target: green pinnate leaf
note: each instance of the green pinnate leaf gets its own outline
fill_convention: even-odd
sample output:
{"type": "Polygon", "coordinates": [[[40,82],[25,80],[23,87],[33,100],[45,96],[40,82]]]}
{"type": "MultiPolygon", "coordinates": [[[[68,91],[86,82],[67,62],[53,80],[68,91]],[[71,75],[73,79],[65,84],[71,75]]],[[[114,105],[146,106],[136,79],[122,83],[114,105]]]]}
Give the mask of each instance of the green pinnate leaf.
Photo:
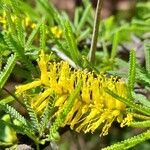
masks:
{"type": "Polygon", "coordinates": [[[128,139],[121,142],[119,142],[115,144],[102,149],[103,150],[126,150],[133,147],[138,144],[149,139],[150,139],[150,130],[147,130],[147,131],[143,133],[128,139]]]}
{"type": "Polygon", "coordinates": [[[2,89],[10,75],[16,63],[17,57],[17,55],[15,54],[13,55],[12,55],[9,57],[7,62],[4,68],[0,73],[0,89],[2,89]]]}
{"type": "Polygon", "coordinates": [[[136,55],[135,50],[131,50],[130,52],[129,63],[129,68],[128,79],[128,83],[129,97],[132,98],[132,93],[134,89],[135,80],[136,70],[136,55]]]}

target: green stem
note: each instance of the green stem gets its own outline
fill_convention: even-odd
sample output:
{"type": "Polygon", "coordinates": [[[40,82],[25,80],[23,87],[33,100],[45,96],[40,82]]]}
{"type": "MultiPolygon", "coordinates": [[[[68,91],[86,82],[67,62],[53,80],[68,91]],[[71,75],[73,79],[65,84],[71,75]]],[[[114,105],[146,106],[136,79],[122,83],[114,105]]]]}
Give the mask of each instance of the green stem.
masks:
{"type": "Polygon", "coordinates": [[[25,104],[18,99],[17,96],[16,96],[12,93],[6,88],[4,86],[3,90],[6,92],[16,100],[19,104],[25,108],[26,108],[25,104]]]}
{"type": "Polygon", "coordinates": [[[94,22],[94,26],[92,38],[91,46],[89,54],[89,61],[93,63],[94,63],[95,59],[95,55],[97,46],[98,35],[99,31],[99,27],[101,19],[101,12],[103,4],[103,1],[105,0],[98,0],[97,5],[95,18],[94,22]]]}
{"type": "Polygon", "coordinates": [[[36,145],[36,150],[40,150],[39,144],[37,142],[36,145]]]}

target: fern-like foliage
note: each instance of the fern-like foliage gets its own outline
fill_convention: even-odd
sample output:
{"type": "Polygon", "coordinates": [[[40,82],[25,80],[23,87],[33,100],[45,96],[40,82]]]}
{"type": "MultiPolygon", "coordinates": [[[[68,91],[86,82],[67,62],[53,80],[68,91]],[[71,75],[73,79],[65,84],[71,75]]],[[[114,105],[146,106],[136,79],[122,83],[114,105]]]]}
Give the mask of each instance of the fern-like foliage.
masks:
{"type": "Polygon", "coordinates": [[[12,6],[6,5],[4,8],[5,14],[6,12],[6,17],[7,25],[10,29],[13,36],[16,37],[15,35],[16,35],[15,25],[11,17],[11,12],[12,14],[11,7],[12,6]]]}
{"type": "Polygon", "coordinates": [[[144,47],[145,56],[146,68],[147,73],[150,74],[150,44],[147,43],[149,42],[145,42],[144,47]]]}
{"type": "Polygon", "coordinates": [[[22,24],[22,20],[21,19],[20,20],[18,16],[16,19],[16,26],[17,34],[18,42],[20,43],[21,47],[24,47],[25,43],[25,38],[24,29],[22,24]]]}
{"type": "Polygon", "coordinates": [[[146,128],[150,127],[150,120],[145,120],[147,121],[142,121],[132,122],[130,126],[132,127],[139,128],[146,128]]]}
{"type": "MultiPolygon", "coordinates": [[[[6,33],[4,34],[4,39],[7,46],[9,50],[13,51],[13,52],[16,52],[18,54],[18,53],[16,49],[21,49],[21,47],[20,46],[19,43],[17,43],[17,41],[14,40],[13,37],[10,34],[6,33]]],[[[20,51],[19,53],[21,53],[20,51]]],[[[19,50],[22,51],[22,50],[19,50]]],[[[22,55],[22,54],[19,54],[22,55]]],[[[22,53],[23,53],[23,52],[22,53]]]]}
{"type": "Polygon", "coordinates": [[[134,99],[136,99],[136,101],[137,101],[143,105],[149,107],[150,109],[150,101],[146,98],[147,97],[141,94],[133,94],[134,99]]]}
{"type": "Polygon", "coordinates": [[[17,41],[13,38],[11,34],[6,34],[8,33],[4,34],[4,37],[5,41],[8,46],[8,48],[16,53],[18,57],[18,60],[19,58],[21,62],[23,62],[28,69],[30,71],[35,73],[33,74],[36,74],[36,70],[32,63],[30,59],[27,59],[29,58],[25,55],[24,50],[24,48],[22,48],[18,41],[17,41]]]}
{"type": "Polygon", "coordinates": [[[1,41],[0,46],[0,52],[2,52],[0,53],[5,52],[3,51],[7,49],[7,45],[4,45],[6,44],[1,41]]]}
{"type": "Polygon", "coordinates": [[[115,144],[111,146],[101,149],[103,150],[126,150],[133,147],[138,144],[149,139],[150,139],[150,130],[147,130],[147,131],[143,133],[138,135],[131,138],[115,144]]]}
{"type": "Polygon", "coordinates": [[[0,122],[7,126],[8,126],[12,127],[15,131],[17,133],[21,133],[19,134],[26,135],[24,134],[29,135],[33,135],[31,133],[33,132],[28,128],[25,126],[21,124],[22,125],[16,125],[15,123],[3,121],[4,120],[0,120],[0,122]]]}
{"type": "Polygon", "coordinates": [[[65,19],[61,19],[64,21],[62,23],[64,31],[63,33],[64,33],[66,41],[67,41],[68,51],[70,54],[71,59],[78,65],[81,66],[80,61],[80,57],[79,52],[78,50],[76,41],[73,33],[71,25],[69,21],[70,20],[65,19]]]}
{"type": "MultiPolygon", "coordinates": [[[[20,60],[26,66],[29,71],[34,72],[35,76],[37,73],[37,71],[33,65],[31,59],[29,59],[25,52],[26,46],[26,45],[29,46],[28,44],[32,44],[29,42],[32,42],[31,36],[29,36],[30,40],[29,38],[27,42],[25,42],[25,30],[23,24],[23,15],[20,15],[21,12],[20,12],[18,4],[19,1],[14,1],[10,4],[12,5],[8,5],[8,4],[3,8],[6,13],[6,17],[8,28],[4,33],[3,35],[4,39],[5,42],[8,47],[9,50],[15,52],[18,56],[18,60],[20,60]],[[15,21],[13,21],[11,14],[15,14],[15,21]]],[[[34,37],[33,35],[32,33],[32,37],[34,37]]],[[[29,48],[28,46],[27,48],[29,48]]]]}
{"type": "Polygon", "coordinates": [[[35,132],[33,130],[32,124],[23,116],[11,106],[10,106],[7,104],[0,104],[0,110],[2,110],[9,114],[12,118],[13,119],[15,119],[19,121],[19,125],[17,122],[17,124],[13,123],[9,123],[5,122],[5,124],[10,126],[18,133],[22,133],[20,134],[26,135],[30,138],[36,143],[38,142],[37,139],[35,132]]]}
{"type": "Polygon", "coordinates": [[[51,21],[51,25],[52,23],[53,25],[55,20],[58,24],[60,23],[59,20],[60,22],[59,18],[59,14],[57,10],[56,10],[52,4],[51,2],[51,4],[46,0],[37,0],[38,4],[43,8],[44,11],[45,9],[45,12],[48,16],[51,21]]]}
{"type": "Polygon", "coordinates": [[[84,11],[80,20],[80,21],[77,19],[75,19],[79,21],[75,21],[79,23],[76,23],[76,32],[79,33],[84,26],[87,21],[88,17],[90,14],[91,8],[91,4],[88,4],[85,9],[85,11],[84,11]]]}
{"type": "Polygon", "coordinates": [[[91,13],[93,10],[91,6],[91,3],[87,3],[84,1],[82,1],[83,5],[83,9],[82,7],[78,7],[75,9],[73,27],[73,31],[75,31],[76,39],[79,42],[87,38],[88,36],[89,38],[89,36],[92,31],[91,29],[87,27],[87,29],[85,26],[91,25],[92,27],[93,23],[93,16],[92,16],[93,14],[91,13]],[[92,20],[92,25],[91,23],[92,20]]]}
{"type": "Polygon", "coordinates": [[[17,111],[11,106],[10,106],[7,104],[4,105],[0,104],[0,109],[11,115],[11,116],[21,122],[24,126],[28,126],[27,120],[17,111]]]}
{"type": "Polygon", "coordinates": [[[16,63],[17,57],[17,55],[15,54],[13,55],[12,55],[8,58],[7,63],[4,68],[0,73],[0,89],[2,89],[10,75],[16,63]]]}
{"type": "Polygon", "coordinates": [[[48,105],[47,106],[44,110],[40,118],[40,131],[41,137],[42,135],[44,132],[44,131],[48,126],[48,124],[51,119],[51,118],[53,115],[55,111],[54,105],[55,103],[56,96],[53,94],[52,94],[49,99],[48,105]]]}
{"type": "Polygon", "coordinates": [[[146,86],[150,87],[150,74],[148,74],[145,70],[145,69],[139,67],[137,68],[136,69],[136,80],[142,84],[146,86]]]}
{"type": "Polygon", "coordinates": [[[136,55],[135,50],[131,50],[130,52],[129,65],[129,69],[128,80],[128,84],[129,96],[131,100],[132,98],[132,93],[134,89],[135,80],[136,70],[136,55]]]}
{"type": "Polygon", "coordinates": [[[46,29],[47,29],[45,24],[43,22],[42,25],[40,27],[40,49],[45,50],[46,48],[46,29]]]}
{"type": "Polygon", "coordinates": [[[37,114],[31,106],[31,104],[29,100],[25,99],[24,98],[24,102],[27,109],[28,113],[30,117],[30,126],[32,127],[33,131],[36,131],[34,132],[38,133],[40,132],[39,121],[37,115],[37,114]]]}
{"type": "Polygon", "coordinates": [[[28,51],[31,47],[32,43],[34,39],[34,38],[38,32],[40,28],[41,24],[42,26],[43,20],[43,19],[38,22],[38,23],[29,36],[25,44],[25,51],[28,51]]]}
{"type": "Polygon", "coordinates": [[[114,35],[112,46],[111,57],[111,59],[114,59],[117,53],[117,48],[119,44],[119,40],[120,36],[119,37],[119,32],[115,32],[117,33],[114,35]]]}

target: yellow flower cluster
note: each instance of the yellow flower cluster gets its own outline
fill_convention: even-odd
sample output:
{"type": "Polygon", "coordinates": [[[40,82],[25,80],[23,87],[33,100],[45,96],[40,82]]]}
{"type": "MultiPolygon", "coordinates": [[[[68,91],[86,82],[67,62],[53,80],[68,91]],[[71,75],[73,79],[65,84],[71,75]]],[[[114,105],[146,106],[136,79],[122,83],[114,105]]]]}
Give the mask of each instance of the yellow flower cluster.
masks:
{"type": "Polygon", "coordinates": [[[25,27],[31,27],[29,28],[34,29],[36,26],[36,24],[32,22],[30,18],[29,17],[25,17],[25,19],[23,21],[25,25],[25,27]]]}
{"type": "MultiPolygon", "coordinates": [[[[34,29],[36,26],[36,25],[27,15],[23,20],[22,18],[22,23],[26,28],[30,29],[34,29]]],[[[61,38],[62,36],[62,31],[58,26],[54,26],[50,28],[50,30],[55,37],[57,38],[61,38]]],[[[2,26],[4,30],[6,30],[8,25],[7,19],[6,16],[6,12],[3,12],[3,14],[4,15],[0,16],[0,23],[2,26]]],[[[15,24],[16,16],[11,16],[12,22],[14,22],[15,24]]]]}
{"type": "Polygon", "coordinates": [[[4,29],[6,29],[7,24],[6,17],[6,13],[4,11],[2,16],[0,16],[0,22],[3,26],[4,29]]]}
{"type": "Polygon", "coordinates": [[[55,115],[57,116],[63,109],[63,107],[66,102],[68,97],[74,90],[78,82],[82,80],[82,85],[79,96],[77,97],[73,106],[71,110],[67,116],[65,120],[64,125],[70,125],[71,129],[75,129],[78,132],[84,131],[85,133],[90,132],[94,132],[102,123],[103,125],[101,136],[108,134],[108,130],[111,126],[112,122],[115,120],[121,124],[121,126],[128,125],[132,120],[132,115],[130,114],[125,115],[125,111],[126,107],[125,104],[112,97],[112,96],[105,92],[104,87],[108,87],[114,92],[123,97],[126,97],[127,93],[126,87],[124,81],[118,80],[114,77],[109,77],[109,78],[104,75],[95,75],[91,72],[80,70],[74,70],[70,67],[68,63],[64,61],[57,63],[51,63],[46,60],[46,56],[42,50],[39,58],[38,65],[40,69],[41,73],[41,77],[35,81],[24,85],[16,86],[16,93],[20,94],[23,93],[25,94],[28,90],[41,86],[43,91],[31,99],[32,106],[37,112],[41,112],[45,108],[48,103],[48,98],[54,91],[58,95],[58,99],[56,101],[55,106],[58,107],[58,111],[55,115]]]}
{"type": "Polygon", "coordinates": [[[53,35],[57,38],[61,38],[62,34],[62,30],[57,26],[53,26],[55,27],[51,27],[51,31],[53,35]]]}
{"type": "MultiPolygon", "coordinates": [[[[26,28],[30,27],[28,28],[34,29],[36,26],[36,24],[32,22],[30,18],[29,17],[25,17],[22,21],[22,22],[25,26],[26,28]]],[[[2,24],[3,28],[3,29],[7,29],[7,24],[6,11],[5,13],[4,11],[2,16],[0,16],[0,23],[2,24]]],[[[15,22],[16,16],[11,16],[12,21],[15,22]]]]}

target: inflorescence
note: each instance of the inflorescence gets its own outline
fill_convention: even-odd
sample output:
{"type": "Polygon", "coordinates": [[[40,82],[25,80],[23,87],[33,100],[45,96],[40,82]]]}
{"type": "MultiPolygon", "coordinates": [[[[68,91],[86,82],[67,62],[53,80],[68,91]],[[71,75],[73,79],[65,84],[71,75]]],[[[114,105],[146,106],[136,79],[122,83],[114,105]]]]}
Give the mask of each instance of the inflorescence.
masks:
{"type": "Polygon", "coordinates": [[[96,75],[92,72],[88,72],[87,70],[75,69],[71,68],[67,61],[62,61],[57,63],[55,62],[49,62],[46,56],[42,50],[39,58],[38,64],[41,74],[40,78],[36,79],[33,82],[22,85],[16,87],[16,93],[19,94],[30,97],[31,105],[39,115],[48,104],[49,96],[53,93],[57,94],[57,98],[54,106],[59,110],[55,113],[55,117],[65,108],[63,107],[66,102],[68,97],[74,90],[79,82],[82,81],[82,85],[79,96],[76,99],[71,110],[67,115],[63,124],[63,126],[70,125],[70,129],[74,129],[78,132],[84,131],[85,133],[90,132],[94,132],[99,126],[103,124],[101,135],[108,135],[108,130],[112,124],[115,120],[120,123],[122,127],[126,125],[129,125],[132,120],[132,114],[126,112],[126,105],[113,97],[106,92],[105,91],[106,86],[115,93],[122,97],[127,98],[127,91],[125,83],[122,79],[118,79],[115,77],[108,77],[105,75],[96,75]],[[31,94],[31,91],[37,91],[33,94],[31,94]],[[38,88],[41,90],[35,90],[38,88]]]}

